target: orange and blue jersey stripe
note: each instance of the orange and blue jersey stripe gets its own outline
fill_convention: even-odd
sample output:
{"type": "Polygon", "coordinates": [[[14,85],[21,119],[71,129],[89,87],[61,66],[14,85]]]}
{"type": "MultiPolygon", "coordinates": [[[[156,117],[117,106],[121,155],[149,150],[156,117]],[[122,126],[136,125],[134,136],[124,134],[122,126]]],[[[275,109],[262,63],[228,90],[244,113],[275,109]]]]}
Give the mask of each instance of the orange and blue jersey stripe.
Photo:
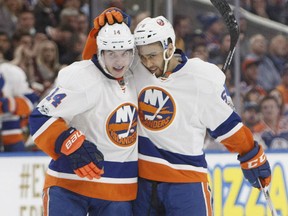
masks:
{"type": "Polygon", "coordinates": [[[158,148],[152,143],[150,139],[140,136],[139,139],[139,176],[143,178],[152,180],[156,181],[167,182],[208,182],[207,175],[207,163],[205,159],[205,155],[192,156],[175,153],[162,149],[158,148]]]}
{"type": "Polygon", "coordinates": [[[77,193],[90,197],[116,201],[125,201],[132,200],[136,198],[137,187],[138,165],[137,161],[116,162],[114,161],[104,161],[103,164],[105,171],[101,178],[101,179],[88,180],[77,176],[72,169],[66,156],[61,156],[55,153],[55,143],[57,138],[63,131],[69,128],[63,119],[47,116],[40,113],[38,109],[35,109],[30,116],[30,121],[34,122],[30,127],[31,134],[37,146],[54,159],[50,162],[48,171],[46,177],[44,188],[48,188],[56,185],[77,193]],[[81,186],[80,182],[85,182],[85,187],[81,186]]]}

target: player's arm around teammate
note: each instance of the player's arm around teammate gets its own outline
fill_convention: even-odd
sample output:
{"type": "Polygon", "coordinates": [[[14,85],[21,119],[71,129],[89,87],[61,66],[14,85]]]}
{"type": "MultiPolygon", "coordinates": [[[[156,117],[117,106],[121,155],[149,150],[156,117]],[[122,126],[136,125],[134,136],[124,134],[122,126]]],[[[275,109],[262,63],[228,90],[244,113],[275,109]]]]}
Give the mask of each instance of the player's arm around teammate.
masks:
{"type": "Polygon", "coordinates": [[[207,129],[211,136],[221,142],[231,152],[237,152],[244,175],[253,187],[260,187],[257,179],[259,178],[263,186],[269,186],[271,178],[271,172],[269,164],[261,146],[253,140],[252,132],[243,124],[238,114],[231,108],[227,102],[228,93],[225,88],[225,76],[217,66],[201,60],[197,58],[189,60],[181,50],[175,50],[175,34],[172,26],[166,18],[160,16],[155,18],[146,18],[137,25],[134,34],[137,48],[141,63],[133,68],[138,96],[139,110],[139,174],[140,178],[137,197],[133,210],[135,215],[190,215],[201,216],[212,215],[212,206],[210,190],[208,185],[207,170],[207,164],[203,150],[205,134],[207,129]]]}
{"type": "Polygon", "coordinates": [[[47,171],[43,193],[43,199],[44,215],[54,216],[59,215],[64,216],[73,215],[77,216],[96,215],[132,215],[132,208],[131,201],[136,198],[138,169],[137,164],[137,97],[132,75],[129,68],[134,56],[134,39],[127,25],[123,23],[119,24],[116,23],[112,25],[107,24],[98,32],[98,36],[95,38],[93,47],[98,46],[98,51],[88,60],[84,60],[71,64],[60,71],[57,80],[56,86],[38,105],[30,117],[31,129],[31,134],[36,145],[52,158],[47,171]]]}

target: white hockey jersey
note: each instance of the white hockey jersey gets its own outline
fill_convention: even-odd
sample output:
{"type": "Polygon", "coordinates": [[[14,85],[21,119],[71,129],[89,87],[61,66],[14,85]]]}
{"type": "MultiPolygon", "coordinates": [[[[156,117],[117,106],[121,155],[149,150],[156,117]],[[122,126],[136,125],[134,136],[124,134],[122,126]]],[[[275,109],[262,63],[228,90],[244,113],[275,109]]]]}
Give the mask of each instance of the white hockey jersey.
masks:
{"type": "Polygon", "coordinates": [[[168,78],[158,78],[153,75],[140,63],[134,68],[136,87],[138,92],[139,126],[139,176],[146,179],[164,182],[207,182],[207,165],[203,150],[205,134],[207,129],[212,137],[223,143],[231,152],[237,152],[242,153],[252,149],[253,143],[252,135],[249,131],[241,122],[240,118],[226,102],[227,96],[224,85],[225,81],[225,76],[221,70],[215,65],[203,61],[197,58],[187,60],[187,57],[181,52],[182,64],[178,65],[168,78]]]}
{"type": "Polygon", "coordinates": [[[45,152],[53,158],[49,166],[45,183],[45,188],[55,185],[63,187],[80,194],[91,197],[115,201],[124,201],[136,199],[138,169],[137,164],[138,157],[137,118],[138,114],[136,89],[133,81],[133,77],[132,73],[128,71],[125,75],[126,86],[125,91],[122,90],[117,80],[107,78],[105,73],[100,71],[97,67],[98,62],[95,57],[93,61],[89,60],[77,62],[61,70],[58,77],[56,86],[47,97],[40,102],[37,109],[32,113],[30,120],[32,137],[36,144],[45,152]],[[60,134],[69,127],[73,127],[83,132],[89,141],[95,143],[104,156],[104,173],[100,179],[89,180],[78,177],[73,171],[64,157],[60,157],[54,152],[55,141],[60,134]]]}
{"type": "Polygon", "coordinates": [[[2,128],[1,133],[3,145],[5,150],[12,147],[11,151],[24,151],[24,138],[23,134],[22,127],[27,125],[22,125],[22,121],[24,118],[27,119],[33,109],[35,104],[37,104],[39,97],[35,93],[29,86],[25,72],[19,67],[10,63],[2,63],[0,66],[0,82],[2,83],[0,91],[0,97],[8,98],[9,102],[9,112],[4,114],[0,115],[2,128]]]}

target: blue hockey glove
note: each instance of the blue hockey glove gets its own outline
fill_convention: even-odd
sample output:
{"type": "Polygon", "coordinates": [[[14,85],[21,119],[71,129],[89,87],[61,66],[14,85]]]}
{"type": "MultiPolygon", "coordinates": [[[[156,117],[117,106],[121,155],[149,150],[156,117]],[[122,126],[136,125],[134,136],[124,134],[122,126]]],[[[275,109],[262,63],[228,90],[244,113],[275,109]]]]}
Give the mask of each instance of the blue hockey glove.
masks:
{"type": "Polygon", "coordinates": [[[55,148],[55,152],[61,154],[65,155],[68,159],[73,170],[76,174],[82,178],[86,177],[91,180],[95,178],[99,179],[104,172],[102,165],[104,158],[103,154],[97,149],[96,145],[86,140],[84,134],[72,127],[65,131],[57,138],[55,148]]]}
{"type": "Polygon", "coordinates": [[[266,158],[266,156],[263,150],[262,146],[255,142],[255,145],[253,149],[244,155],[242,156],[238,155],[238,159],[240,163],[244,176],[250,183],[253,187],[260,188],[259,182],[258,181],[258,177],[261,182],[262,186],[264,187],[269,185],[271,181],[271,171],[269,163],[266,158]]]}

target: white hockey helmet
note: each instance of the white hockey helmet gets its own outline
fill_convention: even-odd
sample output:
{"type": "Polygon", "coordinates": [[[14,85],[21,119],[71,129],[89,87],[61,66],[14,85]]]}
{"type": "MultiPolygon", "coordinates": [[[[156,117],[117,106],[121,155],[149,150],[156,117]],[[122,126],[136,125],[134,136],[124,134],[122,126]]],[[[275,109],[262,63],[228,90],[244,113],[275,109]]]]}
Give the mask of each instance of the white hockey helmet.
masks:
{"type": "Polygon", "coordinates": [[[159,17],[152,18],[148,17],[143,20],[137,25],[135,30],[134,32],[135,42],[136,46],[143,45],[145,45],[157,42],[161,42],[162,45],[164,49],[167,49],[168,45],[168,39],[170,38],[174,47],[175,47],[175,33],[173,27],[169,21],[164,17],[162,16],[157,16],[159,17]]]}
{"type": "Polygon", "coordinates": [[[122,50],[132,50],[132,55],[131,62],[129,67],[130,67],[133,61],[135,50],[135,44],[134,37],[129,28],[123,21],[121,24],[115,23],[113,25],[109,25],[107,22],[106,25],[101,28],[96,39],[98,48],[98,54],[97,52],[98,60],[99,62],[102,67],[106,73],[111,74],[106,67],[106,66],[102,58],[102,51],[105,50],[115,50],[113,51],[122,50]]]}
{"type": "Polygon", "coordinates": [[[98,53],[101,53],[102,50],[125,50],[134,49],[134,38],[128,26],[123,22],[122,24],[114,23],[113,25],[109,25],[107,22],[106,25],[101,28],[98,34],[97,39],[98,53]]]}

